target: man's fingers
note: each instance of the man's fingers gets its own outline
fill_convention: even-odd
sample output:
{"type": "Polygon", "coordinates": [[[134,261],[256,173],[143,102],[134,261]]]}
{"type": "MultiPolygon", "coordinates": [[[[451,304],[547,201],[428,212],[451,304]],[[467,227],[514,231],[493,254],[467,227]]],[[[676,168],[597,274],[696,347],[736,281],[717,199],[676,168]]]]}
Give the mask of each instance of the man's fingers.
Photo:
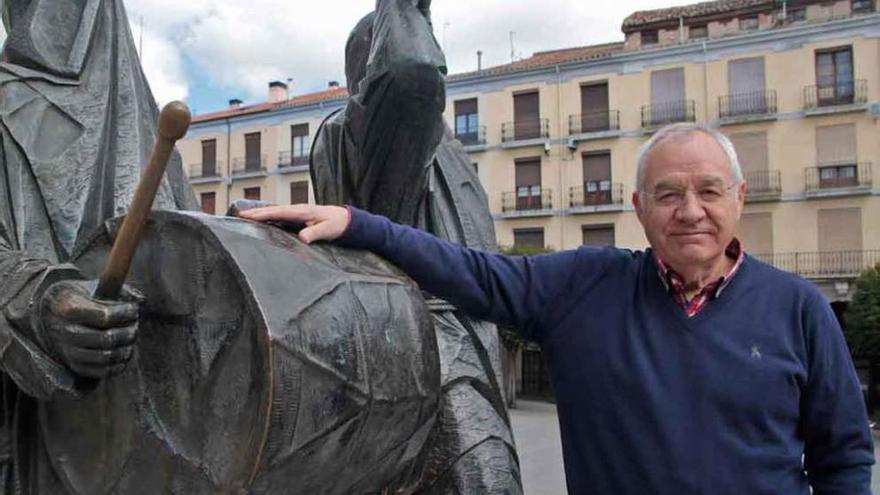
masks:
{"type": "Polygon", "coordinates": [[[308,244],[316,241],[325,240],[334,240],[341,236],[347,225],[347,219],[329,219],[315,223],[303,229],[299,233],[299,239],[308,244]]]}
{"type": "Polygon", "coordinates": [[[239,217],[261,222],[277,220],[292,222],[299,222],[304,223],[313,219],[313,207],[303,204],[296,205],[273,206],[262,208],[257,208],[241,212],[239,217]]]}
{"type": "Polygon", "coordinates": [[[137,324],[104,330],[97,330],[74,324],[67,326],[67,333],[70,343],[74,346],[82,348],[100,350],[111,350],[115,348],[133,345],[137,337],[137,324]]]}

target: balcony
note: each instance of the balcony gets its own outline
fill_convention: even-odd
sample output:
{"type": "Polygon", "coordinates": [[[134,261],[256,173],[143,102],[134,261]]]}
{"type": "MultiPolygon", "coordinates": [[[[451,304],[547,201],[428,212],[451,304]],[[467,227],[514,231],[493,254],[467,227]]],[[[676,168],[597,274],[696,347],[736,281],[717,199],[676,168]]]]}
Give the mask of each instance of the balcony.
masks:
{"type": "Polygon", "coordinates": [[[223,169],[223,162],[217,161],[211,164],[205,163],[190,164],[188,167],[190,181],[198,183],[218,181],[222,179],[220,174],[218,171],[223,169]]]}
{"type": "Polygon", "coordinates": [[[278,160],[277,165],[279,169],[284,168],[305,166],[309,165],[309,151],[304,151],[294,155],[292,151],[283,151],[278,154],[278,160]]]}
{"type": "Polygon", "coordinates": [[[778,170],[765,170],[748,172],[743,174],[745,180],[747,184],[746,197],[746,201],[763,201],[777,199],[781,196],[781,172],[778,170]]]}
{"type": "Polygon", "coordinates": [[[460,141],[463,146],[470,147],[485,146],[487,142],[486,139],[486,126],[479,126],[475,129],[470,129],[466,132],[460,132],[456,131],[455,138],[460,141]]]}
{"type": "Polygon", "coordinates": [[[502,124],[502,143],[509,143],[517,141],[540,140],[549,138],[549,119],[534,119],[525,121],[507,122],[502,124]]]}
{"type": "Polygon", "coordinates": [[[619,110],[612,110],[608,111],[602,111],[583,114],[569,115],[569,135],[573,136],[581,134],[614,131],[619,130],[619,110]]]}
{"type": "Polygon", "coordinates": [[[860,163],[849,163],[827,164],[805,169],[805,191],[807,195],[816,197],[859,194],[869,193],[872,186],[872,165],[870,161],[860,163]]]}
{"type": "Polygon", "coordinates": [[[768,116],[777,112],[777,96],[774,90],[763,91],[720,96],[718,101],[719,107],[719,120],[731,122],[753,120],[757,117],[768,116]]]}
{"type": "Polygon", "coordinates": [[[641,110],[642,124],[642,128],[652,128],[674,123],[683,122],[695,122],[695,104],[694,100],[682,100],[642,106],[641,110]]]}
{"type": "Polygon", "coordinates": [[[803,94],[805,111],[810,111],[814,112],[827,107],[843,107],[855,105],[863,105],[867,103],[867,81],[863,79],[832,85],[813,85],[804,87],[803,94]]]}
{"type": "Polygon", "coordinates": [[[232,177],[249,176],[256,176],[265,175],[266,171],[267,155],[263,154],[257,159],[251,157],[247,158],[241,157],[233,159],[232,164],[232,177]]]}
{"type": "Polygon", "coordinates": [[[850,251],[808,252],[765,254],[751,255],[777,268],[808,278],[850,278],[858,276],[861,272],[880,263],[880,250],[854,250],[850,251]]]}
{"type": "Polygon", "coordinates": [[[598,183],[594,182],[589,182],[582,186],[571,187],[569,191],[569,204],[570,208],[587,208],[594,207],[595,211],[602,211],[615,208],[602,208],[605,207],[613,207],[622,208],[624,203],[623,192],[623,184],[602,181],[598,183]]]}
{"type": "Polygon", "coordinates": [[[553,207],[552,196],[552,190],[538,187],[533,187],[529,188],[524,188],[520,191],[502,193],[502,214],[514,214],[511,216],[528,216],[545,215],[550,213],[553,207]]]}

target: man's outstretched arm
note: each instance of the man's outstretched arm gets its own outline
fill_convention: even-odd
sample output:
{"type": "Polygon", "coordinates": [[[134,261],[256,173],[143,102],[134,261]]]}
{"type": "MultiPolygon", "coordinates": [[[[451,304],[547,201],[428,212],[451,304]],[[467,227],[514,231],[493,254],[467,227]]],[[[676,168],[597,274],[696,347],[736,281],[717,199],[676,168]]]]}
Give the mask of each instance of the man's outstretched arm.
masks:
{"type": "Polygon", "coordinates": [[[540,318],[569,284],[574,275],[577,251],[568,251],[531,257],[507,256],[471,249],[439,239],[423,231],[394,223],[386,218],[353,208],[327,206],[288,205],[249,210],[240,213],[241,217],[258,221],[281,221],[307,224],[298,236],[306,243],[322,240],[336,240],[342,245],[369,250],[387,259],[402,269],[424,289],[451,302],[473,316],[495,322],[510,324],[531,334],[540,333],[540,318]]]}

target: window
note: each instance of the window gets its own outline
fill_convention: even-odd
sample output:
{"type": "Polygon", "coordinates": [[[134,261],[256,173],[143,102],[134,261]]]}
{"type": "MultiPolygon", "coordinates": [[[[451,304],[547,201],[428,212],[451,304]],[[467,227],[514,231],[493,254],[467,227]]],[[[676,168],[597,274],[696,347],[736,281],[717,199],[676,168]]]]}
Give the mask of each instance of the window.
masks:
{"type": "Polygon", "coordinates": [[[739,23],[739,30],[746,31],[757,30],[759,26],[758,19],[757,15],[752,17],[740,18],[739,23]]]}
{"type": "Polygon", "coordinates": [[[767,212],[763,213],[743,213],[737,228],[737,236],[746,250],[751,254],[757,255],[763,259],[769,259],[774,252],[772,217],[771,213],[767,212]]]}
{"type": "Polygon", "coordinates": [[[651,110],[646,123],[650,125],[660,125],[688,120],[688,104],[685,100],[685,80],[683,67],[665,70],[653,71],[651,75],[651,110]]]}
{"type": "Polygon", "coordinates": [[[861,208],[848,208],[820,209],[817,216],[818,228],[818,241],[819,253],[818,266],[812,268],[822,274],[830,275],[837,274],[856,274],[865,268],[863,261],[863,236],[862,213],[861,208]]]}
{"type": "Polygon", "coordinates": [[[762,131],[731,134],[729,137],[734,147],[742,169],[743,174],[748,186],[747,190],[751,193],[772,192],[778,188],[775,175],[769,173],[767,131],[762,131]]]}
{"type": "Polygon", "coordinates": [[[259,201],[261,198],[261,187],[251,187],[243,189],[245,199],[250,200],[254,200],[259,201]]]}
{"type": "Polygon", "coordinates": [[[543,228],[531,228],[529,229],[514,229],[514,248],[539,249],[545,249],[543,228]]]}
{"type": "Polygon", "coordinates": [[[307,204],[309,201],[309,181],[295,181],[290,183],[290,204],[307,204]]]}
{"type": "Polygon", "coordinates": [[[600,151],[587,153],[583,155],[583,166],[584,188],[583,205],[604,205],[612,203],[611,180],[611,156],[609,151],[600,151]]]}
{"type": "Polygon", "coordinates": [[[201,141],[202,149],[201,173],[200,177],[211,177],[216,176],[216,139],[211,139],[201,141]]]}
{"type": "Polygon", "coordinates": [[[516,210],[523,210],[542,209],[541,166],[541,162],[540,158],[528,158],[515,161],[516,204],[516,210]]]}
{"type": "Polygon", "coordinates": [[[786,21],[791,22],[797,22],[806,20],[806,7],[793,7],[787,9],[786,17],[786,21]]]}
{"type": "Polygon", "coordinates": [[[300,165],[308,163],[310,149],[309,132],[309,124],[299,124],[291,126],[291,165],[300,165]]]}
{"type": "Polygon", "coordinates": [[[828,50],[817,51],[815,63],[818,105],[822,106],[854,103],[854,85],[852,47],[842,47],[828,50]]]}
{"type": "Polygon", "coordinates": [[[454,102],[455,120],[455,134],[457,139],[466,145],[476,144],[480,141],[479,130],[479,123],[477,101],[476,97],[471,99],[461,100],[454,102]]]}
{"type": "Polygon", "coordinates": [[[261,150],[261,133],[257,132],[245,134],[245,149],[246,153],[245,160],[245,171],[258,171],[262,170],[261,150]]]}
{"type": "Polygon", "coordinates": [[[873,13],[875,10],[875,4],[874,0],[852,0],[851,9],[853,13],[873,13]]]}
{"type": "Polygon", "coordinates": [[[596,132],[610,129],[610,120],[609,105],[608,86],[607,82],[585,84],[581,86],[581,115],[579,132],[585,133],[592,132],[596,132]]]}
{"type": "Polygon", "coordinates": [[[200,198],[201,207],[201,211],[204,213],[213,215],[216,214],[216,193],[212,192],[208,192],[204,193],[201,193],[200,198]]]}
{"type": "Polygon", "coordinates": [[[658,34],[658,30],[645,30],[641,32],[641,42],[642,46],[657,44],[659,40],[658,34]]]}
{"type": "Polygon", "coordinates": [[[763,57],[751,57],[728,61],[728,81],[730,94],[721,100],[721,107],[722,116],[727,117],[742,115],[752,115],[768,113],[768,103],[765,88],[765,65],[763,57]]]}
{"type": "Polygon", "coordinates": [[[708,29],[707,25],[700,25],[698,26],[691,26],[689,29],[689,39],[699,39],[708,37],[708,29]]]}
{"type": "Polygon", "coordinates": [[[857,169],[857,165],[840,165],[838,166],[824,166],[819,168],[819,172],[820,188],[854,187],[858,185],[857,169]]]}
{"type": "Polygon", "coordinates": [[[856,131],[855,124],[841,124],[816,127],[815,135],[816,143],[816,153],[818,165],[853,165],[857,163],[857,150],[856,131]]]}
{"type": "Polygon", "coordinates": [[[602,246],[615,246],[615,230],[613,225],[584,225],[582,229],[583,245],[602,246]]]}
{"type": "Polygon", "coordinates": [[[517,140],[539,138],[541,135],[540,108],[539,103],[539,92],[536,90],[514,94],[514,139],[517,140]]]}

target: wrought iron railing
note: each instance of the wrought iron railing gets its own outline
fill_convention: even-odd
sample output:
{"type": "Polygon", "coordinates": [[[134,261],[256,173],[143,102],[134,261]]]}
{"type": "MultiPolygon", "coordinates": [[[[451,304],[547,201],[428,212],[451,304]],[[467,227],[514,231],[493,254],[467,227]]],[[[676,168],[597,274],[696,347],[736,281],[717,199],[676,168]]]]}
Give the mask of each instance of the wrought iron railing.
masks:
{"type": "Polygon", "coordinates": [[[642,128],[656,127],[668,124],[682,122],[695,122],[695,104],[694,100],[682,100],[642,106],[641,110],[642,124],[642,128]]]}
{"type": "Polygon", "coordinates": [[[805,86],[803,91],[804,95],[804,108],[807,110],[823,107],[856,104],[865,104],[867,101],[867,81],[862,79],[830,85],[815,85],[805,86]]]}
{"type": "Polygon", "coordinates": [[[549,138],[549,120],[545,118],[511,122],[502,123],[502,142],[507,142],[532,139],[549,138]]]}
{"type": "Polygon", "coordinates": [[[779,253],[771,254],[753,254],[752,256],[774,266],[779,269],[810,278],[829,277],[855,277],[865,270],[880,263],[880,250],[852,250],[848,251],[810,252],[779,253]]]}
{"type": "Polygon", "coordinates": [[[860,163],[843,163],[825,164],[805,169],[805,189],[807,193],[814,193],[828,190],[862,188],[871,187],[873,183],[872,178],[872,162],[862,162],[860,163]]]}
{"type": "Polygon", "coordinates": [[[614,130],[619,130],[619,116],[620,112],[617,110],[610,110],[608,111],[600,111],[581,114],[569,115],[569,135],[573,135],[614,130]]]}
{"type": "Polygon", "coordinates": [[[722,119],[755,115],[773,114],[777,112],[777,98],[776,91],[772,90],[719,96],[719,117],[722,119]]]}
{"type": "Polygon", "coordinates": [[[305,149],[305,151],[294,154],[290,151],[285,151],[279,152],[278,159],[278,168],[306,165],[309,163],[309,151],[305,149]]]}
{"type": "Polygon", "coordinates": [[[456,132],[455,137],[465,146],[486,145],[486,126],[482,125],[477,127],[477,129],[466,132],[456,132]]]}
{"type": "Polygon", "coordinates": [[[508,192],[502,193],[502,212],[528,211],[541,210],[550,210],[553,208],[552,193],[551,189],[540,188],[536,192],[534,187],[527,192],[508,192]]]}
{"type": "Polygon", "coordinates": [[[751,195],[761,195],[780,194],[782,189],[781,186],[781,172],[778,170],[765,170],[759,171],[744,172],[743,176],[747,184],[747,197],[751,195]]]}
{"type": "Polygon", "coordinates": [[[589,182],[582,186],[571,187],[569,191],[569,207],[615,205],[622,205],[624,201],[623,194],[623,184],[602,182],[589,182]]]}
{"type": "Polygon", "coordinates": [[[223,162],[219,161],[215,161],[213,164],[207,163],[202,163],[192,164],[188,167],[190,179],[209,178],[220,177],[220,172],[223,168],[223,162]]]}
{"type": "Polygon", "coordinates": [[[233,176],[253,173],[266,172],[267,155],[263,154],[258,157],[239,157],[232,160],[232,174],[233,176]]]}

